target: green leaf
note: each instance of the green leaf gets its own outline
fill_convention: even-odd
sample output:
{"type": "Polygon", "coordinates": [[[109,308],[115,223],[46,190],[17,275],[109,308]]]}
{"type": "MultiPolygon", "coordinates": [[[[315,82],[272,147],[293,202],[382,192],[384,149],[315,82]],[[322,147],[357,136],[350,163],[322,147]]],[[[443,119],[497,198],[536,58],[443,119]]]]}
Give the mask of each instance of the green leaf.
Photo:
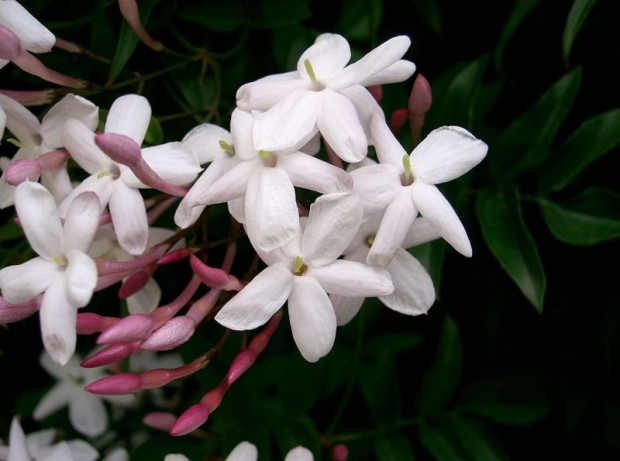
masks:
{"type": "Polygon", "coordinates": [[[445,424],[430,423],[423,420],[419,426],[419,435],[420,441],[425,450],[432,456],[435,461],[468,461],[468,457],[463,453],[463,449],[453,433],[445,424]]]}
{"type": "Polygon", "coordinates": [[[519,0],[513,8],[509,17],[505,23],[496,45],[493,55],[493,61],[496,68],[500,74],[503,74],[502,67],[502,63],[505,49],[510,39],[533,10],[537,7],[541,0],[519,0]]]}
{"type": "Polygon", "coordinates": [[[311,16],[311,12],[306,0],[264,0],[255,18],[251,23],[254,28],[261,29],[273,29],[296,24],[311,16]]]}
{"type": "Polygon", "coordinates": [[[16,224],[14,220],[8,220],[0,226],[0,242],[5,242],[11,240],[24,237],[24,232],[22,228],[16,224]]]}
{"type": "Polygon", "coordinates": [[[242,26],[245,22],[245,12],[242,3],[238,0],[205,2],[191,6],[180,12],[179,17],[187,21],[195,23],[205,27],[207,29],[217,32],[230,32],[242,26]]]}
{"type": "Polygon", "coordinates": [[[462,346],[460,333],[456,322],[451,317],[446,316],[443,323],[436,357],[433,363],[424,376],[417,397],[417,407],[422,414],[435,413],[444,408],[450,399],[461,379],[462,367],[462,346]]]}
{"type": "Polygon", "coordinates": [[[569,13],[563,34],[562,47],[562,55],[564,63],[568,66],[570,54],[574,41],[582,26],[592,7],[596,2],[596,0],[574,0],[572,7],[569,13]]]}
{"type": "Polygon", "coordinates": [[[342,15],[339,22],[338,29],[343,31],[343,35],[349,40],[354,40],[367,41],[373,39],[380,24],[383,14],[383,6],[381,0],[347,0],[343,2],[342,11],[342,15]]]}
{"type": "Polygon", "coordinates": [[[502,267],[517,285],[528,300],[538,311],[542,313],[545,288],[545,274],[536,245],[522,218],[521,211],[516,191],[512,193],[502,193],[484,189],[479,195],[476,202],[476,210],[485,242],[502,267]]]}
{"type": "Polygon", "coordinates": [[[552,234],[559,240],[572,245],[594,245],[620,237],[620,195],[612,193],[611,191],[589,190],[581,196],[577,203],[563,205],[544,199],[539,201],[542,214],[552,234]],[[600,212],[601,200],[606,201],[604,205],[606,213],[602,215],[600,212]]]}
{"type": "Polygon", "coordinates": [[[571,135],[567,137],[554,154],[549,165],[540,172],[540,189],[545,192],[561,190],[571,183],[576,177],[595,161],[609,152],[620,144],[620,108],[594,116],[582,123],[571,135]]]}
{"type": "Polygon", "coordinates": [[[376,457],[375,459],[379,461],[413,461],[415,458],[414,451],[408,438],[401,433],[397,433],[387,436],[383,436],[377,437],[374,441],[374,450],[376,457]]]}
{"type": "MultiPolygon", "coordinates": [[[[128,24],[123,20],[117,44],[116,52],[111,65],[108,77],[108,83],[115,81],[125,67],[128,61],[132,56],[139,41],[138,37],[128,24]]],[[[140,3],[140,16],[142,24],[146,24],[154,6],[161,0],[145,0],[140,3]]]]}
{"type": "Polygon", "coordinates": [[[478,461],[501,461],[508,460],[508,456],[497,440],[490,434],[488,430],[482,423],[455,415],[452,419],[452,424],[456,433],[462,444],[474,460],[478,461]]]}
{"type": "Polygon", "coordinates": [[[562,123],[571,110],[574,99],[578,92],[581,81],[581,69],[577,68],[564,76],[545,92],[539,100],[528,110],[513,122],[490,150],[492,154],[489,159],[493,175],[498,183],[505,183],[506,179],[513,179],[520,174],[541,164],[548,156],[556,134],[562,123]]]}
{"type": "Polygon", "coordinates": [[[381,426],[390,426],[395,424],[400,414],[401,405],[399,384],[396,373],[396,364],[393,356],[387,353],[382,353],[376,360],[370,361],[366,361],[359,369],[358,382],[371,416],[374,422],[381,426]]]}
{"type": "Polygon", "coordinates": [[[145,135],[145,143],[152,145],[157,145],[162,143],[164,135],[163,130],[159,121],[155,118],[151,117],[147,131],[145,135]]]}

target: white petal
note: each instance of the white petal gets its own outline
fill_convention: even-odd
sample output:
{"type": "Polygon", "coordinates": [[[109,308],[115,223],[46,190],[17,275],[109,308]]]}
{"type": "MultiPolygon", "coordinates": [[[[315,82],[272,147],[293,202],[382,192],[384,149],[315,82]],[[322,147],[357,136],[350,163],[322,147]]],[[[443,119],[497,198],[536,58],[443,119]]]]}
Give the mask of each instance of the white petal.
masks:
{"type": "Polygon", "coordinates": [[[372,142],[376,150],[378,158],[381,164],[389,164],[399,171],[403,171],[403,157],[409,155],[395,137],[388,126],[382,113],[376,111],[372,118],[371,127],[371,132],[372,142]]]}
{"type": "Polygon", "coordinates": [[[453,208],[447,200],[435,186],[425,184],[421,182],[415,182],[412,186],[412,192],[413,200],[421,215],[425,217],[438,233],[443,238],[459,252],[465,256],[470,257],[472,254],[472,249],[466,232],[461,222],[453,208]]]}
{"type": "Polygon", "coordinates": [[[409,253],[403,249],[398,249],[392,261],[387,268],[391,275],[394,286],[394,292],[390,295],[379,297],[386,306],[395,311],[407,315],[418,315],[426,313],[435,301],[435,292],[433,283],[426,269],[409,253]]]}
{"type": "Polygon", "coordinates": [[[9,448],[7,461],[30,461],[31,459],[26,442],[26,437],[17,418],[13,417],[11,424],[9,439],[9,448]]]}
{"type": "Polygon", "coordinates": [[[299,74],[306,82],[310,82],[310,78],[307,74],[304,63],[307,59],[310,63],[316,76],[320,83],[327,81],[335,74],[342,71],[351,58],[351,54],[350,47],[347,41],[342,35],[326,33],[319,36],[313,45],[306,50],[300,57],[297,64],[297,70],[299,74]]]}
{"type": "Polygon", "coordinates": [[[57,437],[56,429],[44,429],[31,433],[26,436],[26,441],[29,453],[37,461],[49,451],[52,444],[57,437]]]}
{"type": "Polygon", "coordinates": [[[2,0],[0,3],[0,26],[5,27],[18,36],[24,48],[29,51],[36,53],[42,53],[49,52],[54,45],[56,40],[54,35],[40,22],[33,16],[18,2],[14,0],[2,0]]]}
{"type": "Polygon", "coordinates": [[[133,255],[138,255],[143,253],[147,246],[149,235],[148,228],[149,228],[145,206],[142,196],[138,190],[128,187],[121,181],[115,181],[114,185],[114,189],[110,199],[109,206],[112,221],[119,244],[124,250],[133,255]]]}
{"type": "Polygon", "coordinates": [[[348,98],[334,91],[326,90],[321,91],[322,103],[316,122],[318,128],[327,143],[331,146],[338,156],[345,161],[353,163],[361,161],[367,154],[368,141],[364,130],[360,122],[356,109],[348,98]]]}
{"type": "Polygon", "coordinates": [[[239,156],[240,159],[245,160],[251,160],[257,158],[258,152],[254,145],[252,130],[253,130],[254,118],[251,112],[245,111],[238,108],[233,111],[230,124],[231,128],[232,144],[234,148],[235,156],[239,156]]]}
{"type": "Polygon", "coordinates": [[[360,85],[353,85],[338,92],[349,99],[355,108],[357,114],[361,125],[364,130],[366,137],[370,144],[372,144],[371,139],[370,128],[371,120],[376,111],[382,112],[381,106],[378,103],[368,90],[364,87],[360,85]]]}
{"type": "Polygon", "coordinates": [[[228,208],[229,212],[234,219],[241,224],[245,224],[245,197],[242,197],[228,201],[228,208]]]}
{"type": "Polygon", "coordinates": [[[139,146],[143,142],[151,117],[151,107],[148,101],[145,97],[134,94],[128,94],[120,97],[115,100],[110,108],[105,125],[104,132],[123,134],[133,139],[139,146]]]}
{"type": "Polygon", "coordinates": [[[222,149],[220,145],[220,141],[224,141],[232,145],[232,138],[230,133],[225,129],[213,124],[204,123],[195,127],[186,134],[182,140],[183,148],[187,149],[194,154],[200,165],[211,162],[218,158],[230,155],[222,149]]]}
{"type": "Polygon", "coordinates": [[[390,262],[396,251],[402,244],[417,215],[417,211],[411,197],[411,192],[407,189],[403,188],[388,206],[385,212],[369,252],[367,259],[368,264],[384,267],[390,262]]]}
{"type": "Polygon", "coordinates": [[[316,125],[317,119],[322,103],[322,99],[319,92],[300,89],[289,95],[269,110],[255,116],[253,128],[253,140],[256,150],[276,151],[288,149],[294,150],[306,144],[314,135],[317,131],[316,125]]]}
{"type": "Polygon", "coordinates": [[[102,171],[110,171],[115,168],[116,164],[97,147],[94,141],[95,133],[81,121],[74,119],[68,119],[64,125],[62,136],[62,143],[75,161],[86,171],[91,174],[96,174],[102,171]]]}
{"type": "Polygon", "coordinates": [[[67,295],[67,299],[69,303],[78,308],[87,305],[91,298],[97,282],[97,271],[95,262],[89,255],[77,250],[72,250],[68,255],[68,264],[65,272],[67,295]]]}
{"type": "Polygon", "coordinates": [[[63,381],[72,378],[81,377],[84,373],[86,369],[81,367],[78,356],[74,355],[65,365],[61,365],[54,361],[48,353],[44,349],[39,358],[39,363],[46,372],[57,379],[59,381],[63,381]]]}
{"type": "Polygon", "coordinates": [[[342,260],[338,260],[329,265],[318,268],[310,268],[308,275],[316,278],[327,293],[350,297],[363,297],[382,296],[392,293],[394,288],[389,274],[386,270],[373,266],[353,261],[342,260]]]}
{"type": "Polygon", "coordinates": [[[401,59],[379,72],[361,81],[360,84],[366,87],[374,85],[378,85],[402,82],[410,78],[414,74],[416,67],[414,63],[406,60],[401,59]]]}
{"type": "Polygon", "coordinates": [[[244,196],[246,192],[249,180],[253,175],[258,174],[257,170],[263,168],[259,161],[247,161],[237,163],[228,170],[220,169],[220,164],[215,162],[208,167],[196,183],[190,190],[195,205],[206,205],[225,202],[244,196]]]}
{"type": "Polygon", "coordinates": [[[169,454],[164,457],[164,461],[190,461],[187,457],[181,454],[169,454]]]}
{"type": "Polygon", "coordinates": [[[57,203],[59,203],[67,197],[72,192],[73,188],[67,169],[67,164],[66,164],[54,169],[42,171],[40,179],[40,183],[51,193],[57,203]]]}
{"type": "Polygon", "coordinates": [[[73,457],[75,461],[95,461],[99,459],[99,454],[97,450],[86,442],[78,439],[66,442],[70,448],[73,457]]]}
{"type": "Polygon", "coordinates": [[[411,41],[407,36],[397,36],[385,42],[367,54],[362,58],[356,62],[348,66],[333,79],[329,83],[329,87],[333,89],[341,89],[359,83],[369,81],[373,76],[389,67],[399,60],[409,48],[411,41]]]}
{"type": "Polygon", "coordinates": [[[84,193],[95,193],[98,198],[101,208],[105,208],[108,204],[115,187],[115,183],[119,182],[109,175],[91,175],[81,182],[60,204],[58,208],[61,217],[66,217],[69,209],[74,199],[84,193]]]}
{"type": "Polygon", "coordinates": [[[23,229],[30,244],[37,253],[50,261],[62,256],[64,245],[64,238],[58,208],[52,195],[39,183],[25,181],[15,188],[15,207],[23,229]]]}
{"type": "Polygon", "coordinates": [[[308,276],[295,277],[295,282],[288,301],[288,310],[290,323],[294,340],[303,357],[310,362],[315,362],[330,352],[334,343],[337,327],[335,314],[329,298],[317,280],[308,276]]]}
{"type": "Polygon", "coordinates": [[[363,206],[356,193],[336,193],[321,196],[310,206],[309,217],[303,235],[300,247],[304,259],[310,261],[312,265],[322,266],[330,263],[338,258],[349,245],[356,234],[361,223],[363,211],[363,206]]]}
{"type": "Polygon", "coordinates": [[[75,391],[69,403],[69,418],[73,428],[82,434],[91,437],[95,437],[101,435],[106,431],[108,424],[108,419],[105,407],[100,397],[81,390],[75,391]]]}
{"type": "Polygon", "coordinates": [[[47,290],[54,277],[60,270],[58,265],[39,257],[31,260],[19,265],[8,266],[0,270],[0,289],[4,298],[11,304],[17,304],[28,301],[47,290]]]}
{"type": "Polygon", "coordinates": [[[438,232],[426,218],[422,217],[417,217],[407,233],[401,247],[406,249],[426,243],[439,238],[440,236],[438,232]]]}
{"type": "Polygon", "coordinates": [[[224,326],[236,330],[251,330],[264,324],[280,309],[287,299],[293,288],[294,276],[289,268],[280,263],[268,267],[258,274],[255,278],[230,300],[225,304],[215,317],[215,320],[224,326]]]}
{"type": "Polygon", "coordinates": [[[337,326],[343,326],[350,322],[357,314],[360,310],[365,299],[364,297],[345,297],[337,295],[330,295],[330,299],[337,319],[337,326]]]}
{"type": "Polygon", "coordinates": [[[99,226],[99,219],[102,211],[98,196],[93,192],[83,192],[72,200],[67,212],[64,225],[64,250],[66,254],[75,249],[84,252],[88,251],[94,239],[95,234],[99,226]]]}
{"type": "Polygon", "coordinates": [[[66,286],[66,282],[65,278],[62,274],[58,274],[44,294],[41,303],[41,308],[39,314],[41,326],[41,331],[44,345],[53,360],[62,365],[67,363],[75,351],[76,341],[76,329],[77,307],[73,306],[67,298],[66,286]]]}
{"type": "Polygon", "coordinates": [[[107,454],[102,460],[103,461],[129,461],[129,455],[126,449],[122,447],[117,447],[107,454]]]}
{"type": "Polygon", "coordinates": [[[90,101],[80,96],[72,94],[67,94],[46,113],[42,120],[41,127],[41,134],[46,147],[52,149],[56,149],[63,146],[62,139],[62,133],[65,122],[69,119],[76,119],[82,122],[88,128],[93,131],[96,129],[98,122],[98,108],[90,101]]]}
{"type": "Polygon", "coordinates": [[[42,456],[37,458],[37,461],[60,461],[75,460],[71,451],[71,449],[67,442],[61,441],[51,447],[42,454],[42,456]]]}
{"type": "Polygon", "coordinates": [[[354,181],[354,185],[353,190],[359,194],[364,206],[365,212],[371,213],[383,211],[387,205],[391,202],[399,191],[402,190],[401,180],[399,171],[390,165],[386,164],[377,164],[360,167],[355,169],[350,173],[354,181]]]}
{"type": "Polygon", "coordinates": [[[238,90],[236,94],[236,103],[239,108],[245,110],[252,110],[265,111],[269,109],[288,95],[302,88],[306,85],[297,72],[294,71],[285,73],[273,75],[242,85],[238,90]]]}
{"type": "Polygon", "coordinates": [[[433,130],[414,150],[411,155],[411,166],[416,180],[420,180],[429,184],[439,184],[457,178],[470,170],[485,158],[488,147],[485,143],[475,137],[465,129],[453,126],[448,126],[433,130]]]}
{"type": "Polygon", "coordinates": [[[68,404],[72,397],[72,392],[74,388],[66,382],[63,381],[57,384],[48,391],[38,403],[33,412],[33,418],[36,420],[41,420],[54,413],[68,404]]]}
{"type": "Polygon", "coordinates": [[[294,188],[286,172],[278,168],[265,167],[250,177],[245,197],[246,201],[245,217],[248,236],[255,247],[267,252],[284,245],[292,239],[299,230],[299,217],[294,188]]]}
{"type": "Polygon", "coordinates": [[[311,451],[304,447],[298,446],[288,452],[286,456],[284,461],[313,461],[313,456],[311,451]]]}
{"type": "Polygon", "coordinates": [[[194,155],[189,150],[182,148],[182,144],[178,142],[172,142],[156,146],[142,149],[142,155],[144,160],[161,178],[170,183],[178,186],[189,184],[195,179],[202,169],[194,155]]]}
{"type": "Polygon", "coordinates": [[[150,278],[144,287],[134,294],[126,298],[127,308],[130,314],[140,313],[145,314],[150,312],[158,306],[161,298],[161,289],[154,279],[150,278]]]}
{"type": "MultiPolygon", "coordinates": [[[[24,106],[11,98],[0,93],[0,105],[4,110],[6,117],[6,128],[20,141],[27,144],[39,144],[41,139],[36,139],[40,129],[39,119],[24,106]]],[[[8,0],[2,0],[3,3],[8,0]]]]}
{"type": "Polygon", "coordinates": [[[6,125],[6,114],[0,105],[0,140],[3,138],[6,125]]]}
{"type": "Polygon", "coordinates": [[[283,155],[278,158],[278,168],[284,169],[295,186],[318,192],[324,194],[350,191],[353,186],[353,180],[349,174],[344,170],[324,161],[301,152],[294,153],[283,155]]]}
{"type": "Polygon", "coordinates": [[[226,458],[225,461],[256,461],[258,458],[258,451],[255,445],[245,441],[238,444],[230,453],[226,458]]]}

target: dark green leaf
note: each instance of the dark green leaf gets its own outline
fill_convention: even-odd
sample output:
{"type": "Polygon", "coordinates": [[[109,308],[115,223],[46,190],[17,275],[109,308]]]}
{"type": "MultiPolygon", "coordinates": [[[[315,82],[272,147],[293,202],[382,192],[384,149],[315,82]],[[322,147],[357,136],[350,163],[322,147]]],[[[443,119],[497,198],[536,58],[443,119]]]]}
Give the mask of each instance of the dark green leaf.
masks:
{"type": "Polygon", "coordinates": [[[540,0],[519,0],[513,8],[509,17],[506,22],[497,42],[493,56],[493,61],[497,70],[502,74],[502,63],[504,55],[504,51],[510,39],[528,16],[540,2],[540,0]]]}
{"type": "Polygon", "coordinates": [[[8,220],[0,226],[0,242],[4,242],[18,238],[24,238],[24,233],[21,227],[16,224],[13,220],[8,220]]]}
{"type": "Polygon", "coordinates": [[[609,191],[605,192],[599,191],[595,193],[583,194],[577,204],[560,205],[549,200],[541,199],[540,205],[543,216],[551,232],[557,239],[569,244],[578,245],[593,245],[620,237],[620,196],[609,191]],[[602,204],[605,210],[600,210],[602,204]]]}
{"type": "Polygon", "coordinates": [[[498,140],[495,145],[491,146],[489,159],[494,176],[499,183],[504,183],[506,179],[511,179],[528,170],[541,164],[548,156],[557,131],[572,108],[573,101],[578,92],[581,81],[581,69],[577,68],[560,79],[528,110],[513,122],[498,140]]]}
{"type": "Polygon", "coordinates": [[[298,23],[311,16],[311,12],[307,4],[307,0],[264,0],[256,17],[250,24],[255,28],[264,29],[272,29],[286,26],[298,23]]]}
{"type": "Polygon", "coordinates": [[[451,317],[446,316],[443,323],[437,353],[433,363],[424,376],[417,397],[417,407],[422,414],[437,412],[446,406],[461,378],[462,368],[462,346],[460,333],[456,322],[451,317]]]}
{"type": "Polygon", "coordinates": [[[152,117],[150,120],[148,128],[145,137],[145,143],[153,145],[157,145],[162,143],[164,134],[163,135],[163,130],[160,123],[156,118],[152,117]]]}
{"type": "Polygon", "coordinates": [[[620,108],[594,116],[582,123],[559,147],[551,160],[550,165],[542,170],[540,176],[540,189],[545,192],[550,190],[555,191],[561,190],[568,185],[591,164],[620,144],[620,108]]]}
{"type": "Polygon", "coordinates": [[[562,44],[562,56],[565,64],[568,66],[570,54],[574,41],[582,26],[592,7],[596,2],[596,0],[574,0],[573,5],[569,13],[564,30],[562,44]]]}
{"type": "Polygon", "coordinates": [[[375,34],[378,25],[380,24],[383,13],[383,6],[381,0],[346,0],[343,4],[342,13],[338,29],[343,30],[343,34],[349,40],[372,40],[375,34]]]}
{"type": "Polygon", "coordinates": [[[210,30],[217,32],[229,32],[236,29],[245,23],[245,14],[243,4],[238,0],[227,0],[223,1],[205,2],[191,6],[183,10],[179,16],[184,20],[199,24],[210,30]]]}
{"type": "Polygon", "coordinates": [[[415,247],[408,250],[412,255],[418,259],[428,272],[431,277],[436,292],[439,293],[441,285],[441,278],[446,252],[447,246],[444,241],[436,240],[415,247]]]}
{"type": "Polygon", "coordinates": [[[387,436],[380,436],[374,440],[374,452],[378,461],[413,461],[415,458],[414,452],[410,441],[401,432],[387,436]]]}
{"type": "Polygon", "coordinates": [[[486,189],[479,194],[476,204],[476,210],[485,242],[502,267],[513,280],[533,306],[542,313],[545,288],[545,273],[534,241],[522,218],[518,197],[516,193],[500,193],[486,189]]]}
{"type": "Polygon", "coordinates": [[[400,390],[396,373],[396,365],[393,356],[385,353],[379,356],[377,360],[366,361],[359,370],[359,384],[367,406],[374,422],[382,426],[391,426],[396,422],[400,414],[401,403],[400,402],[400,390]]]}
{"type": "Polygon", "coordinates": [[[412,349],[418,346],[422,341],[422,336],[415,334],[390,332],[390,333],[379,335],[375,335],[368,339],[365,348],[373,355],[387,354],[393,356],[412,349]]]}
{"type": "Polygon", "coordinates": [[[419,435],[420,441],[425,450],[430,454],[435,461],[469,461],[454,433],[444,424],[431,424],[423,420],[419,426],[419,435]]]}
{"type": "Polygon", "coordinates": [[[455,415],[452,420],[453,427],[462,444],[474,460],[479,461],[501,461],[508,460],[508,456],[497,440],[490,434],[488,430],[482,423],[455,415]]]}

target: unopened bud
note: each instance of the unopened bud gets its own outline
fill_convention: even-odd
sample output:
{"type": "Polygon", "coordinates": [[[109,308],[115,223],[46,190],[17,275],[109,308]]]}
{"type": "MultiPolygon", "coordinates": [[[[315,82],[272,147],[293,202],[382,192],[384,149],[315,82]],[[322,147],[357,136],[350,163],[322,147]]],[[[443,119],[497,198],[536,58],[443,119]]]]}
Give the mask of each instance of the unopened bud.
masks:
{"type": "Polygon", "coordinates": [[[15,59],[21,54],[22,50],[21,42],[17,36],[14,33],[2,26],[0,26],[0,59],[11,61],[15,59]]]}
{"type": "Polygon", "coordinates": [[[141,388],[141,380],[139,376],[131,373],[124,373],[105,377],[88,384],[85,388],[87,391],[95,394],[108,395],[121,395],[133,393],[139,391],[141,388]]]}
{"type": "Polygon", "coordinates": [[[201,402],[190,407],[182,414],[178,417],[170,429],[169,434],[176,437],[184,435],[198,428],[207,421],[209,414],[208,408],[201,402]]]}

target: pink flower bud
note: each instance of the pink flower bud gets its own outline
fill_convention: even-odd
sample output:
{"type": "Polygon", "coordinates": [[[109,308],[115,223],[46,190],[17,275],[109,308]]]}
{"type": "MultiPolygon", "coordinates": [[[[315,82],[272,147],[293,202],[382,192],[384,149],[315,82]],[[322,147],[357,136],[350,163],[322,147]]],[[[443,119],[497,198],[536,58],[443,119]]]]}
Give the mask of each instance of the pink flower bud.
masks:
{"type": "Polygon", "coordinates": [[[139,376],[131,373],[124,373],[105,377],[88,384],[85,388],[87,391],[95,394],[110,395],[122,395],[136,392],[140,390],[142,382],[139,376]]]}
{"type": "Polygon", "coordinates": [[[6,324],[18,321],[26,318],[33,314],[39,310],[41,297],[38,297],[32,300],[18,304],[10,304],[2,297],[0,297],[0,325],[6,324]]]}
{"type": "Polygon", "coordinates": [[[106,347],[95,353],[81,362],[81,366],[87,368],[93,368],[108,365],[131,355],[138,350],[138,341],[118,344],[113,344],[106,347]]]}
{"type": "Polygon", "coordinates": [[[158,260],[157,261],[157,265],[163,265],[176,262],[186,258],[193,254],[195,250],[187,248],[181,248],[167,253],[158,260]]]}
{"type": "Polygon", "coordinates": [[[396,109],[391,115],[389,120],[389,124],[391,131],[395,134],[399,132],[408,120],[409,112],[407,109],[402,108],[400,109],[396,109]]]}
{"type": "Polygon", "coordinates": [[[101,332],[105,329],[110,327],[119,321],[119,319],[114,317],[105,317],[95,313],[79,313],[77,317],[76,328],[78,334],[85,335],[101,332]]]}
{"type": "Polygon", "coordinates": [[[415,79],[409,98],[408,105],[409,112],[415,115],[423,115],[430,109],[432,102],[432,93],[430,84],[426,78],[422,74],[418,74],[415,79]]]}
{"type": "Polygon", "coordinates": [[[109,328],[102,332],[97,339],[97,344],[107,344],[122,343],[132,341],[138,341],[144,339],[151,333],[156,323],[152,317],[146,314],[133,314],[120,320],[109,328]]]}
{"type": "Polygon", "coordinates": [[[116,133],[101,133],[95,135],[95,142],[102,151],[115,162],[125,165],[131,168],[139,164],[142,159],[141,147],[131,138],[125,135],[116,133]]]}
{"type": "Polygon", "coordinates": [[[21,42],[17,36],[14,33],[2,26],[0,26],[0,59],[11,61],[15,59],[21,54],[22,50],[21,42]]]}
{"type": "Polygon", "coordinates": [[[378,103],[380,103],[382,99],[382,85],[372,85],[368,87],[367,88],[367,89],[378,103]]]}
{"type": "Polygon", "coordinates": [[[232,290],[236,291],[240,291],[243,286],[236,277],[232,276],[225,271],[224,270],[208,266],[195,256],[193,254],[190,258],[190,264],[195,274],[200,278],[203,283],[212,288],[221,289],[228,291],[232,290]]]}
{"type": "Polygon", "coordinates": [[[119,299],[125,299],[141,290],[147,283],[151,277],[152,273],[152,270],[143,269],[143,270],[137,272],[128,277],[123,283],[120,288],[118,294],[119,299]]]}
{"type": "Polygon", "coordinates": [[[192,336],[195,330],[196,324],[192,319],[186,316],[178,316],[168,321],[160,328],[153,332],[150,336],[140,343],[140,349],[152,351],[161,351],[173,349],[188,341],[192,336]]]}
{"type": "Polygon", "coordinates": [[[179,436],[184,435],[198,428],[207,421],[209,414],[208,408],[202,403],[197,403],[189,408],[177,418],[170,430],[169,434],[173,436],[179,436]]]}
{"type": "Polygon", "coordinates": [[[239,352],[231,364],[226,377],[227,385],[231,385],[244,373],[255,363],[257,356],[256,352],[250,349],[246,349],[239,352]]]}
{"type": "Polygon", "coordinates": [[[13,186],[16,186],[26,180],[36,182],[40,177],[42,170],[39,164],[36,160],[28,159],[13,160],[6,169],[5,172],[5,179],[7,183],[13,186]]]}
{"type": "Polygon", "coordinates": [[[138,6],[135,0],[118,0],[119,8],[122,15],[141,41],[150,48],[156,51],[161,51],[164,47],[160,42],[151,37],[142,25],[139,14],[138,6]]]}
{"type": "Polygon", "coordinates": [[[151,412],[144,417],[142,421],[145,425],[155,429],[156,429],[168,432],[174,423],[176,419],[175,415],[171,413],[159,412],[151,412]]]}
{"type": "Polygon", "coordinates": [[[42,155],[36,160],[42,170],[45,171],[52,170],[60,167],[70,158],[70,154],[65,149],[60,149],[47,152],[42,155]]]}
{"type": "Polygon", "coordinates": [[[55,98],[56,90],[36,90],[32,91],[20,90],[12,90],[0,89],[0,93],[5,95],[25,106],[32,106],[45,105],[51,103],[55,98]]]}
{"type": "Polygon", "coordinates": [[[346,445],[341,443],[334,446],[332,450],[332,457],[333,461],[347,461],[349,453],[348,454],[348,449],[346,445]]]}

